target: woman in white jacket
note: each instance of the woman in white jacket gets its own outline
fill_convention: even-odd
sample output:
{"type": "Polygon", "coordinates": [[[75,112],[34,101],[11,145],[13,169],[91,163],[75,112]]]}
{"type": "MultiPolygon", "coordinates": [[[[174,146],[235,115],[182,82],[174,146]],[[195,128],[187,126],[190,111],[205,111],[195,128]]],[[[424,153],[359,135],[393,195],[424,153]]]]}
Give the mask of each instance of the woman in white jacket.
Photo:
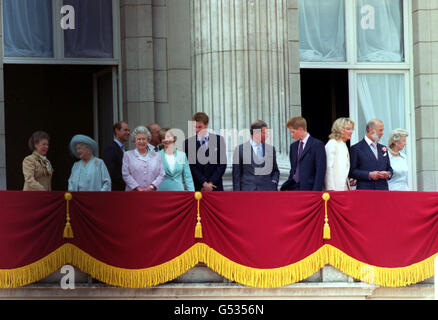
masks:
{"type": "Polygon", "coordinates": [[[351,139],[351,136],[354,129],[354,122],[348,118],[339,118],[333,123],[329,140],[325,147],[327,159],[327,165],[325,181],[325,190],[339,191],[350,190],[350,184],[348,176],[350,168],[350,158],[348,149],[346,145],[346,142],[351,139]]]}

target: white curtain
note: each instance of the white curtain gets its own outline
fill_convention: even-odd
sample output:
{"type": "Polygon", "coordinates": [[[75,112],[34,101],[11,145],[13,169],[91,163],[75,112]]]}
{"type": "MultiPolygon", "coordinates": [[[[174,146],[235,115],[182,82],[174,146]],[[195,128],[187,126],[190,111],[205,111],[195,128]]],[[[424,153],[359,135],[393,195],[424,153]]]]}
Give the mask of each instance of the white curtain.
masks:
{"type": "Polygon", "coordinates": [[[67,29],[64,31],[65,41],[64,45],[66,57],[101,58],[113,58],[113,35],[112,0],[64,0],[64,5],[70,5],[74,7],[75,11],[75,29],[67,29]]]}
{"type": "Polygon", "coordinates": [[[390,132],[397,128],[405,128],[405,95],[404,74],[358,74],[357,78],[358,96],[358,122],[355,129],[357,131],[359,140],[361,140],[365,134],[366,123],[373,118],[377,118],[383,121],[384,125],[384,135],[379,143],[387,145],[390,132]]]}
{"type": "Polygon", "coordinates": [[[7,57],[53,57],[52,17],[52,0],[3,0],[3,19],[4,41],[4,55],[7,57]]]}
{"type": "Polygon", "coordinates": [[[399,62],[404,60],[403,37],[403,21],[402,0],[357,0],[357,23],[358,61],[363,62],[399,62]]]}
{"type": "Polygon", "coordinates": [[[299,12],[299,34],[300,56],[300,61],[346,61],[345,40],[345,27],[344,0],[298,0],[299,12]]]}

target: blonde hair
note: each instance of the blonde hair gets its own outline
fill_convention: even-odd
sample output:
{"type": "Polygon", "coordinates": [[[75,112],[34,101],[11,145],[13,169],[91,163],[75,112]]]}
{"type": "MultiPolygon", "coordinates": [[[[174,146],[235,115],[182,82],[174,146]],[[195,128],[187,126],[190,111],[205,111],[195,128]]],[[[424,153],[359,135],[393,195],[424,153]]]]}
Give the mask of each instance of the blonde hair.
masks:
{"type": "Polygon", "coordinates": [[[349,118],[342,117],[337,119],[336,119],[332,126],[331,130],[331,134],[329,135],[329,139],[333,139],[338,140],[342,139],[343,133],[344,130],[346,126],[351,125],[354,129],[354,121],[349,118]]]}
{"type": "Polygon", "coordinates": [[[408,136],[408,132],[405,130],[400,128],[396,128],[398,129],[395,129],[390,133],[388,141],[388,146],[391,147],[397,142],[402,140],[403,138],[408,136]]]}

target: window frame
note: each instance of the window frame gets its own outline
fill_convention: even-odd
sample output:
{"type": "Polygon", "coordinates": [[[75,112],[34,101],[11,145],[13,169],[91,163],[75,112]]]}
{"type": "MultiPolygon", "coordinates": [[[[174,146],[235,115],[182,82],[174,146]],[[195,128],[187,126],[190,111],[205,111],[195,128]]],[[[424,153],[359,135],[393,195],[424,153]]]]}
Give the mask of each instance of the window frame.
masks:
{"type": "MultiPolygon", "coordinates": [[[[4,51],[4,42],[2,42],[2,48],[3,64],[69,64],[92,65],[119,65],[121,54],[121,47],[119,35],[120,33],[120,0],[112,0],[113,22],[113,58],[74,58],[64,57],[64,34],[63,30],[60,26],[62,15],[60,11],[63,5],[63,0],[52,0],[52,14],[53,54],[54,56],[50,58],[44,57],[6,57],[4,51]]],[[[2,28],[4,23],[3,14],[3,1],[1,1],[1,10],[2,28]]]]}
{"type": "MultiPolygon", "coordinates": [[[[359,62],[357,58],[357,16],[356,14],[357,0],[345,0],[345,33],[346,55],[347,62],[300,62],[300,69],[310,68],[315,69],[348,69],[349,93],[349,105],[350,117],[357,123],[358,112],[357,75],[361,73],[379,73],[383,74],[394,73],[401,73],[405,75],[405,129],[410,133],[407,139],[406,154],[408,158],[409,170],[409,183],[412,190],[417,190],[417,181],[416,176],[417,170],[416,153],[415,112],[414,90],[413,41],[412,0],[401,0],[403,5],[403,28],[404,58],[404,62],[359,62]]],[[[359,133],[355,130],[351,139],[351,144],[357,143],[363,137],[364,133],[359,133]]]]}
{"type": "MultiPolygon", "coordinates": [[[[346,56],[347,60],[343,62],[316,62],[300,61],[300,68],[326,68],[349,69],[353,68],[378,69],[382,68],[383,65],[385,69],[407,69],[410,64],[411,64],[412,56],[411,50],[408,50],[412,39],[411,22],[411,0],[401,0],[403,4],[403,31],[404,53],[404,62],[359,62],[357,58],[357,37],[356,0],[345,0],[345,33],[346,56]]],[[[302,2],[306,0],[298,0],[302,2]]]]}

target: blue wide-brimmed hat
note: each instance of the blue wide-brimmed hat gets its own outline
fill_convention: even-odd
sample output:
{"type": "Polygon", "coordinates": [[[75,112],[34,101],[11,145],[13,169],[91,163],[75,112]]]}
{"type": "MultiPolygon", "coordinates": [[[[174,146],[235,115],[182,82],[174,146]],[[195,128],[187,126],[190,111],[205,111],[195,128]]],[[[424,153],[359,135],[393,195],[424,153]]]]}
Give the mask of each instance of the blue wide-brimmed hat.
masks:
{"type": "Polygon", "coordinates": [[[98,147],[96,141],[91,138],[88,136],[80,134],[78,134],[73,137],[70,143],[70,149],[73,155],[77,158],[79,158],[79,156],[78,156],[75,148],[77,144],[83,144],[89,146],[95,156],[97,155],[98,147]]]}

